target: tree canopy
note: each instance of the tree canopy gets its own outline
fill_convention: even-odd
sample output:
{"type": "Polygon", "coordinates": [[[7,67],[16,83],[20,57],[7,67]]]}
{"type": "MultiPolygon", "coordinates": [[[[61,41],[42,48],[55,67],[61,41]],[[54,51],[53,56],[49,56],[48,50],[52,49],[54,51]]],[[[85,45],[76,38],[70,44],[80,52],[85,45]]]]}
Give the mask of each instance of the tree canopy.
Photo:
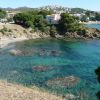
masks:
{"type": "Polygon", "coordinates": [[[6,16],[6,11],[5,11],[1,9],[0,10],[0,18],[5,18],[6,16]]]}
{"type": "Polygon", "coordinates": [[[76,31],[80,28],[81,24],[80,25],[76,17],[72,16],[67,13],[62,13],[61,15],[61,19],[59,21],[59,26],[58,24],[59,28],[60,31],[65,33],[66,32],[72,32],[76,31]]]}
{"type": "Polygon", "coordinates": [[[38,12],[34,11],[20,13],[15,15],[14,18],[13,18],[16,24],[19,24],[25,27],[31,27],[35,29],[33,30],[39,30],[39,31],[47,33],[47,31],[50,35],[54,36],[56,32],[57,33],[61,33],[61,35],[65,34],[67,32],[78,32],[76,31],[81,30],[82,25],[80,24],[79,23],[77,18],[67,13],[63,13],[61,14],[61,18],[58,22],[58,25],[52,25],[52,23],[49,23],[46,19],[46,15],[51,14],[51,12],[49,11],[43,10],[38,12]]]}
{"type": "Polygon", "coordinates": [[[40,12],[32,11],[28,11],[30,12],[26,12],[20,13],[15,15],[14,18],[13,18],[16,24],[19,24],[23,26],[29,28],[27,27],[31,27],[35,29],[33,30],[40,30],[42,32],[46,32],[47,31],[46,28],[49,29],[51,29],[47,27],[50,27],[48,23],[45,18],[46,16],[49,12],[47,11],[38,11],[40,12]]]}
{"type": "Polygon", "coordinates": [[[95,18],[97,21],[100,21],[100,13],[96,13],[95,18]]]}

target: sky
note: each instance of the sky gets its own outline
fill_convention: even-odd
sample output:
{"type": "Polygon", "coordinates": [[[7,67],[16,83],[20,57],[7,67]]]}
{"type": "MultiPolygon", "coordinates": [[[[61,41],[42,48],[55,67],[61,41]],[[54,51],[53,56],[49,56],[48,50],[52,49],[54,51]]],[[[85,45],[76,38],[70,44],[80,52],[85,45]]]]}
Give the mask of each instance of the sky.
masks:
{"type": "Polygon", "coordinates": [[[100,11],[100,0],[0,0],[0,7],[6,8],[4,7],[10,7],[14,8],[21,7],[25,6],[34,8],[39,7],[45,6],[48,5],[57,5],[67,7],[76,8],[74,7],[84,8],[89,10],[100,11]]]}

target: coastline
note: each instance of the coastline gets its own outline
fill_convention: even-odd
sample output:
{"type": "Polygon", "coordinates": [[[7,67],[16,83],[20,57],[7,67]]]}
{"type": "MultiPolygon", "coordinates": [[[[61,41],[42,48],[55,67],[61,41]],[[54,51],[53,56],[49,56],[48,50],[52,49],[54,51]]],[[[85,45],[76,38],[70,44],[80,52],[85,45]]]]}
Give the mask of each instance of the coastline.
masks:
{"type": "Polygon", "coordinates": [[[0,38],[0,48],[3,48],[7,46],[8,44],[22,41],[26,40],[35,39],[47,38],[51,37],[49,35],[45,35],[41,37],[40,35],[35,35],[37,36],[34,36],[30,38],[29,38],[25,36],[18,37],[14,38],[12,37],[13,38],[5,37],[0,38]]]}
{"type": "Polygon", "coordinates": [[[8,44],[20,41],[22,41],[30,39],[31,39],[46,38],[50,36],[40,32],[32,32],[31,33],[32,29],[26,29],[23,27],[19,25],[6,23],[7,24],[1,23],[0,24],[0,30],[2,29],[5,27],[6,28],[8,29],[6,30],[11,30],[11,32],[7,31],[4,31],[4,34],[1,33],[1,30],[0,33],[0,48],[2,48],[8,45],[8,44]]]}
{"type": "Polygon", "coordinates": [[[3,48],[9,44],[12,43],[25,40],[28,40],[28,38],[24,37],[13,38],[9,38],[5,37],[3,38],[1,38],[0,41],[0,48],[3,48]]]}

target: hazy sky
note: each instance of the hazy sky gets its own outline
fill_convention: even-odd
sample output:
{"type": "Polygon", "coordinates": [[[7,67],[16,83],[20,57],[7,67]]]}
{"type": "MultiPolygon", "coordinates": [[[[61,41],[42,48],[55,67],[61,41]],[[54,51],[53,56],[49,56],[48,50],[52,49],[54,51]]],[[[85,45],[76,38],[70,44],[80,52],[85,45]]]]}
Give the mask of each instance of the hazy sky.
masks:
{"type": "Polygon", "coordinates": [[[78,7],[87,9],[100,11],[100,0],[0,0],[0,7],[13,7],[13,8],[25,6],[32,7],[39,7],[47,5],[59,5],[69,7],[78,7]]]}

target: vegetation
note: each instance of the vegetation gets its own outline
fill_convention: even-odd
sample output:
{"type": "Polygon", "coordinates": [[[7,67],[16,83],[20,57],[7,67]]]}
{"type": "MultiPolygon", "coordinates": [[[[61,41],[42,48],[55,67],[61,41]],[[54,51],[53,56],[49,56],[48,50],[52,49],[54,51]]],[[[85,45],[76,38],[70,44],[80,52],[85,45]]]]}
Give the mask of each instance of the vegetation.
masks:
{"type": "Polygon", "coordinates": [[[61,20],[59,22],[59,26],[58,24],[59,28],[58,28],[61,33],[64,32],[62,33],[71,32],[76,32],[74,31],[78,32],[76,31],[81,30],[82,26],[81,23],[80,25],[76,17],[72,16],[67,13],[63,13],[62,15],[61,13],[61,20]]]}
{"type": "MultiPolygon", "coordinates": [[[[97,76],[98,81],[100,84],[100,67],[98,67],[95,71],[95,72],[97,76]]],[[[100,100],[100,90],[97,94],[97,96],[100,100]]]]}
{"type": "Polygon", "coordinates": [[[25,13],[20,13],[14,16],[14,18],[13,18],[16,24],[19,24],[23,26],[29,28],[27,27],[31,27],[34,31],[39,31],[50,34],[51,36],[55,37],[56,32],[57,33],[61,33],[61,35],[65,34],[67,32],[79,32],[81,31],[83,26],[80,24],[79,25],[78,18],[73,16],[72,16],[67,13],[63,13],[61,14],[61,18],[58,23],[58,25],[52,25],[52,23],[51,23],[46,20],[46,16],[49,14],[52,14],[52,12],[44,10],[38,11],[33,10],[35,11],[23,12],[25,13]]]}
{"type": "Polygon", "coordinates": [[[95,18],[95,20],[100,21],[100,13],[96,13],[95,18]]]}
{"type": "Polygon", "coordinates": [[[3,35],[7,33],[5,32],[12,32],[12,30],[10,29],[5,28],[7,27],[2,27],[4,28],[0,29],[0,31],[3,35]]]}
{"type": "Polygon", "coordinates": [[[72,8],[70,13],[74,14],[77,13],[83,13],[87,11],[81,8],[72,8]]]}
{"type": "Polygon", "coordinates": [[[1,9],[0,10],[0,18],[5,18],[6,16],[6,11],[5,11],[1,9]]]}
{"type": "Polygon", "coordinates": [[[29,27],[33,28],[34,31],[40,31],[45,33],[49,32],[48,33],[50,32],[50,28],[51,26],[46,20],[46,15],[51,14],[51,12],[49,11],[44,10],[40,11],[33,10],[35,11],[23,12],[25,13],[20,13],[14,16],[14,18],[13,18],[16,24],[19,24],[23,26],[28,28],[29,27]]]}

